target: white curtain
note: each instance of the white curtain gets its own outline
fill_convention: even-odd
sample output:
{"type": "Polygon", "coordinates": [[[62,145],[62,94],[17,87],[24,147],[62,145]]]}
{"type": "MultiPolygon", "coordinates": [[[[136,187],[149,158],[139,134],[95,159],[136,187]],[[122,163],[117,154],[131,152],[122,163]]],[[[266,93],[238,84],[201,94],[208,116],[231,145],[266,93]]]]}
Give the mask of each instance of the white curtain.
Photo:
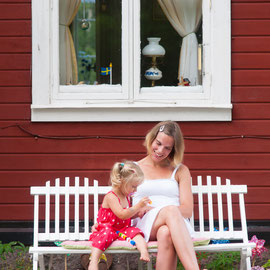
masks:
{"type": "Polygon", "coordinates": [[[190,85],[194,85],[198,84],[199,80],[198,73],[198,43],[197,38],[195,33],[199,26],[201,20],[202,14],[202,0],[157,0],[163,11],[171,24],[180,36],[183,37],[181,50],[180,54],[178,76],[179,82],[181,79],[181,77],[190,79],[190,85]]]}
{"type": "Polygon", "coordinates": [[[69,27],[76,15],[81,2],[81,0],[59,0],[59,44],[60,48],[59,52],[60,62],[60,84],[62,85],[73,84],[77,84],[78,80],[77,62],[75,49],[73,40],[71,32],[69,27]]]}

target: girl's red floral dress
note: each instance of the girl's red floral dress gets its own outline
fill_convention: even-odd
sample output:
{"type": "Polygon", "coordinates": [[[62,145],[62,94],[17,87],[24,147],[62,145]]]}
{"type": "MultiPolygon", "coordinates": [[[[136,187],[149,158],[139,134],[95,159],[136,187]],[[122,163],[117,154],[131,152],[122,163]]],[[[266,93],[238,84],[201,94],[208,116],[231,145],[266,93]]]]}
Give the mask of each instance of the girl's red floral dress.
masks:
{"type": "MultiPolygon", "coordinates": [[[[89,240],[92,241],[92,246],[104,251],[110,246],[113,241],[118,240],[124,240],[123,238],[119,237],[116,231],[119,231],[124,234],[128,237],[132,239],[134,237],[138,234],[144,236],[143,232],[139,229],[135,227],[131,227],[131,219],[122,220],[115,215],[110,208],[105,208],[101,207],[99,210],[97,219],[98,225],[95,232],[91,234],[89,240]]],[[[117,197],[120,203],[119,197],[112,191],[109,192],[112,193],[117,197]]],[[[130,207],[130,202],[127,196],[127,198],[130,207]]]]}

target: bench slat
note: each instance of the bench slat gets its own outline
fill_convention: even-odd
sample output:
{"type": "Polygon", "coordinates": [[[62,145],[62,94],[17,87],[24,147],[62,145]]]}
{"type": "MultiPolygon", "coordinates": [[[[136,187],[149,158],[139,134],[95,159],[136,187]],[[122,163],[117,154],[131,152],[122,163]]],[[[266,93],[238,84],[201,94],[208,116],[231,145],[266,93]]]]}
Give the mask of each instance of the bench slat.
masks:
{"type": "Polygon", "coordinates": [[[66,190],[65,197],[65,237],[69,238],[69,215],[70,203],[69,196],[70,198],[69,181],[70,180],[69,177],[65,177],[65,186],[66,190]]]}
{"type": "Polygon", "coordinates": [[[59,219],[60,221],[60,200],[59,195],[60,197],[59,192],[60,180],[61,179],[57,178],[55,184],[56,188],[55,199],[55,233],[57,238],[59,236],[60,224],[59,219]]]}
{"type": "Polygon", "coordinates": [[[222,201],[221,184],[221,178],[219,177],[216,178],[216,182],[218,189],[217,195],[218,203],[218,214],[219,226],[218,230],[222,233],[224,232],[223,215],[223,206],[222,201]]]}
{"type": "Polygon", "coordinates": [[[212,193],[211,176],[207,176],[207,182],[208,194],[207,192],[208,198],[208,212],[209,228],[210,232],[213,233],[214,231],[214,225],[213,210],[213,206],[212,193]]]}
{"type": "Polygon", "coordinates": [[[84,197],[84,229],[85,233],[89,234],[89,197],[88,192],[89,180],[88,178],[84,178],[84,190],[85,188],[84,197]]]}

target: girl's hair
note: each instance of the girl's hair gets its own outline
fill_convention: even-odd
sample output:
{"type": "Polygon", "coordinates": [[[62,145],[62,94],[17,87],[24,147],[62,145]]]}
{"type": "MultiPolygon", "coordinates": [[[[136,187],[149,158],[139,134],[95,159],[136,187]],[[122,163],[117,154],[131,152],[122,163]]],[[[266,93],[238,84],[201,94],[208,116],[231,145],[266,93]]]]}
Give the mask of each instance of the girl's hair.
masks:
{"type": "Polygon", "coordinates": [[[119,187],[123,185],[126,185],[128,182],[133,181],[138,182],[139,184],[143,182],[144,178],[144,175],[139,165],[132,161],[125,161],[121,162],[116,162],[112,168],[110,175],[110,179],[112,187],[119,187]]]}
{"type": "Polygon", "coordinates": [[[150,154],[153,141],[155,140],[159,132],[163,132],[167,135],[173,137],[174,141],[174,144],[172,149],[168,157],[169,160],[174,166],[182,162],[184,153],[184,140],[183,135],[179,126],[176,122],[170,121],[165,121],[159,123],[152,128],[147,134],[145,138],[144,145],[146,147],[148,154],[150,154]]]}

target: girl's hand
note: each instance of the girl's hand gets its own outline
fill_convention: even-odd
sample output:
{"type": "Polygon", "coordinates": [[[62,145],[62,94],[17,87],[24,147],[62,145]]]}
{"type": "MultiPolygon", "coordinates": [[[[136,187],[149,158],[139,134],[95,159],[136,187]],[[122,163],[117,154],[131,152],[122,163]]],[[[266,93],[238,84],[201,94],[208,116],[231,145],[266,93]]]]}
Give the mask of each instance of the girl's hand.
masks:
{"type": "Polygon", "coordinates": [[[147,206],[147,204],[151,203],[151,200],[147,197],[145,197],[141,199],[138,203],[139,207],[142,208],[146,206],[147,206]]]}
{"type": "Polygon", "coordinates": [[[96,230],[97,232],[98,223],[96,223],[91,227],[91,231],[93,234],[96,230]]]}
{"type": "Polygon", "coordinates": [[[137,214],[138,217],[141,218],[149,211],[154,208],[152,207],[147,205],[147,206],[144,207],[139,210],[137,214]]]}

